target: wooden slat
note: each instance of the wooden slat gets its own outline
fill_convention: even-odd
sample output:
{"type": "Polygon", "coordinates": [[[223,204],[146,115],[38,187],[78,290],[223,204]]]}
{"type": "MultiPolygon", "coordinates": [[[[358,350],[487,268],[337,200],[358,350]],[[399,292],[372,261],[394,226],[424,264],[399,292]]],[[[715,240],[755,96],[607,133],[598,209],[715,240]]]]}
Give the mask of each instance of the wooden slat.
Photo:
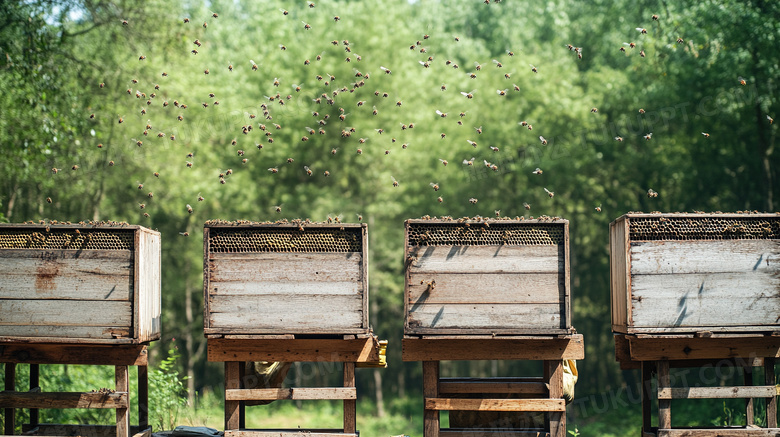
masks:
{"type": "Polygon", "coordinates": [[[647,327],[695,327],[712,331],[727,330],[729,326],[752,326],[757,330],[761,327],[768,329],[776,329],[780,324],[776,318],[780,312],[780,298],[776,292],[780,287],[780,276],[766,272],[741,272],[735,273],[646,275],[633,275],[632,280],[632,315],[633,325],[636,329],[647,327]]]}
{"type": "Polygon", "coordinates": [[[64,299],[87,300],[128,300],[131,294],[132,278],[132,251],[86,251],[0,250],[0,299],[64,299]]]}
{"type": "Polygon", "coordinates": [[[121,366],[115,366],[115,385],[117,393],[125,393],[125,401],[123,404],[116,408],[116,437],[129,437],[130,429],[129,397],[126,396],[129,392],[129,370],[128,366],[123,365],[121,366]]]}
{"type": "MultiPolygon", "coordinates": [[[[225,431],[232,430],[237,430],[239,427],[239,401],[226,399],[224,403],[225,413],[225,417],[224,421],[225,425],[225,431]]],[[[231,390],[240,389],[240,384],[239,363],[234,361],[224,363],[225,372],[224,376],[225,380],[225,390],[231,390]]]]}
{"type": "Polygon", "coordinates": [[[512,411],[535,412],[565,412],[565,401],[562,399],[463,399],[441,398],[425,398],[425,409],[431,410],[446,411],[458,410],[469,411],[512,411]]]}
{"type": "MultiPolygon", "coordinates": [[[[672,425],[671,412],[671,400],[659,399],[658,402],[658,424],[659,429],[671,429],[672,425]]],[[[656,362],[657,378],[657,383],[659,391],[670,387],[671,383],[670,384],[669,360],[660,360],[656,362]]]]}
{"type": "Polygon", "coordinates": [[[300,361],[321,362],[376,362],[379,358],[374,337],[350,340],[334,339],[259,340],[207,339],[209,361],[277,361],[296,362],[300,361]]]}
{"type": "Polygon", "coordinates": [[[780,338],[776,337],[743,338],[736,340],[732,338],[684,338],[680,339],[670,338],[637,338],[629,335],[629,340],[631,359],[637,361],[651,361],[663,359],[680,360],[715,359],[761,357],[780,357],[780,338]]]}
{"type": "MultiPolygon", "coordinates": [[[[24,424],[22,430],[26,435],[47,436],[91,437],[116,437],[117,434],[115,425],[97,425],[51,424],[39,424],[35,426],[24,424]]],[[[152,434],[150,427],[130,426],[130,436],[135,437],[150,437],[152,434]]]]}
{"type": "Polygon", "coordinates": [[[54,392],[6,392],[0,392],[0,408],[36,408],[40,409],[57,408],[67,409],[74,408],[86,408],[105,409],[126,408],[128,404],[128,396],[127,392],[105,393],[54,392]]]}
{"type": "MultiPolygon", "coordinates": [[[[356,398],[343,399],[343,433],[357,433],[357,422],[356,398]]],[[[356,396],[356,388],[355,362],[345,362],[343,365],[343,378],[342,380],[344,388],[343,390],[350,390],[350,396],[353,392],[356,396]]]]}
{"type": "Polygon", "coordinates": [[[82,345],[60,344],[0,344],[0,362],[40,364],[49,364],[53,363],[64,364],[103,365],[148,365],[147,345],[82,345]]]}
{"type": "Polygon", "coordinates": [[[423,304],[411,309],[408,317],[409,333],[428,333],[428,329],[436,332],[447,333],[449,329],[475,330],[484,329],[491,329],[498,333],[510,328],[543,329],[562,329],[562,304],[523,304],[509,305],[472,303],[474,304],[423,304]]]}
{"type": "MultiPolygon", "coordinates": [[[[767,426],[771,428],[777,428],[777,397],[772,397],[766,400],[766,404],[767,426]]],[[[764,374],[765,378],[764,383],[769,386],[773,386],[776,385],[775,365],[776,360],[773,358],[766,358],[764,364],[764,374]]]]}
{"type": "Polygon", "coordinates": [[[68,326],[46,325],[0,325],[0,336],[4,341],[19,342],[26,338],[42,342],[56,341],[73,343],[75,339],[87,341],[98,340],[109,343],[114,343],[114,340],[127,340],[129,343],[133,341],[131,328],[128,326],[123,327],[111,326],[68,326]]]}
{"type": "MultiPolygon", "coordinates": [[[[549,396],[550,400],[562,400],[564,396],[563,378],[564,374],[563,369],[563,360],[548,360],[544,361],[545,373],[549,379],[549,396]]],[[[549,424],[549,429],[551,437],[566,437],[566,426],[565,403],[564,405],[564,411],[558,411],[552,412],[546,415],[546,420],[549,424]]]]}
{"type": "Polygon", "coordinates": [[[282,388],[260,389],[227,389],[225,395],[225,400],[233,401],[240,400],[332,400],[353,399],[357,398],[355,388],[332,387],[318,387],[316,388],[282,388]]]}
{"type": "Polygon", "coordinates": [[[774,386],[743,386],[721,387],[688,387],[658,388],[658,399],[730,399],[737,398],[741,399],[746,398],[770,398],[776,396],[776,387],[774,386]]]}
{"type": "Polygon", "coordinates": [[[692,428],[670,429],[658,429],[657,433],[657,437],[775,437],[780,436],[780,429],[763,429],[759,428],[749,429],[741,427],[732,427],[730,428],[692,428]]]}
{"type": "Polygon", "coordinates": [[[210,326],[213,331],[224,328],[240,329],[247,333],[284,333],[308,331],[322,333],[344,333],[349,329],[359,329],[363,328],[362,296],[358,294],[348,295],[302,295],[294,293],[272,297],[267,296],[235,295],[210,296],[209,301],[210,315],[210,326]]]}
{"type": "MultiPolygon", "coordinates": [[[[283,300],[289,297],[299,296],[308,298],[310,296],[361,296],[360,282],[342,281],[338,282],[332,281],[325,282],[305,281],[296,282],[288,281],[242,282],[237,281],[225,282],[217,282],[212,280],[208,298],[212,300],[216,298],[238,296],[261,297],[267,299],[278,299],[283,300]]],[[[215,309],[211,311],[219,311],[215,309]]]]}
{"type": "Polygon", "coordinates": [[[148,342],[159,339],[161,335],[161,258],[160,233],[153,231],[143,230],[137,233],[137,246],[136,266],[138,270],[138,278],[134,295],[136,304],[134,316],[135,330],[134,338],[138,338],[140,342],[148,342]]]}
{"type": "Polygon", "coordinates": [[[543,396],[549,393],[548,388],[541,378],[527,378],[519,377],[517,378],[441,378],[439,384],[439,393],[443,395],[471,393],[469,394],[518,394],[526,396],[535,395],[543,396]]]}
{"type": "Polygon", "coordinates": [[[610,258],[611,280],[611,305],[612,325],[614,332],[626,332],[626,327],[628,322],[627,317],[629,310],[627,298],[630,287],[628,284],[630,280],[630,275],[628,275],[629,264],[630,260],[627,258],[628,240],[626,229],[627,224],[626,219],[621,217],[610,224],[610,258]]]}
{"type": "Polygon", "coordinates": [[[693,240],[691,241],[652,241],[632,242],[631,247],[631,275],[710,273],[728,273],[743,272],[780,274],[780,240],[737,240],[709,241],[693,240]]]}
{"type": "Polygon", "coordinates": [[[248,282],[252,283],[275,282],[303,283],[334,282],[353,282],[359,284],[361,273],[362,254],[357,252],[343,253],[281,253],[261,252],[259,253],[239,253],[235,254],[219,253],[212,253],[209,260],[210,282],[214,285],[224,282],[248,282]]]}
{"type": "Polygon", "coordinates": [[[303,436],[308,437],[359,437],[359,433],[345,433],[340,430],[318,430],[296,429],[290,429],[288,430],[226,430],[224,433],[224,437],[299,437],[303,436]]]}
{"type": "Polygon", "coordinates": [[[407,288],[412,312],[415,312],[418,305],[452,304],[456,303],[473,304],[560,304],[564,298],[564,276],[558,273],[417,273],[411,272],[407,288]],[[435,280],[435,287],[427,285],[435,280]]]}
{"type": "Polygon", "coordinates": [[[439,437],[440,423],[440,413],[437,409],[428,408],[427,404],[427,400],[432,399],[438,399],[439,395],[439,388],[440,366],[439,361],[434,361],[428,360],[422,362],[423,380],[423,396],[426,403],[424,407],[423,430],[425,437],[439,437]]]}
{"type": "Polygon", "coordinates": [[[32,300],[0,299],[0,314],[4,314],[0,321],[0,325],[49,325],[78,326],[106,326],[129,327],[132,323],[131,303],[124,301],[112,301],[32,300]]]}
{"type": "Polygon", "coordinates": [[[564,263],[560,247],[556,245],[541,246],[430,246],[410,248],[409,255],[413,257],[409,267],[412,274],[475,273],[485,274],[496,273],[551,273],[558,274],[563,272],[564,263]]]}
{"type": "Polygon", "coordinates": [[[439,433],[440,437],[549,437],[550,434],[541,430],[527,430],[505,429],[498,428],[480,429],[460,429],[451,428],[447,429],[441,429],[439,433]]]}
{"type": "Polygon", "coordinates": [[[578,334],[570,338],[541,340],[503,339],[499,338],[483,340],[471,339],[460,340],[450,339],[443,340],[429,339],[402,339],[402,357],[404,361],[449,360],[543,360],[566,359],[584,359],[584,344],[582,335],[578,334]]]}

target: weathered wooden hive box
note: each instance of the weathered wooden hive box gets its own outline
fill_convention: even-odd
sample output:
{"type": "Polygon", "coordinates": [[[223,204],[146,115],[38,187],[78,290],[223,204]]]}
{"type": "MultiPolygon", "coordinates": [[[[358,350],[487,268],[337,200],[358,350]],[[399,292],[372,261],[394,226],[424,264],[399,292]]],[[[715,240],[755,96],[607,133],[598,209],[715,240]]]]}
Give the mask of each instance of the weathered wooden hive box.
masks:
{"type": "Polygon", "coordinates": [[[139,226],[127,225],[68,225],[0,224],[0,342],[131,344],[146,343],[160,338],[160,233],[139,226]]]}
{"type": "Polygon", "coordinates": [[[763,332],[780,330],[780,214],[625,214],[610,224],[612,326],[615,332],[631,334],[638,333],[763,332]]]}
{"type": "Polygon", "coordinates": [[[572,333],[569,275],[569,246],[568,221],[559,219],[463,221],[421,219],[406,221],[405,250],[405,335],[463,335],[476,334],[513,335],[559,335],[572,333]]]}
{"type": "Polygon", "coordinates": [[[204,322],[206,335],[326,334],[336,335],[363,334],[369,332],[368,313],[367,226],[362,224],[259,224],[207,223],[204,228],[204,279],[205,309],[204,322]]]}

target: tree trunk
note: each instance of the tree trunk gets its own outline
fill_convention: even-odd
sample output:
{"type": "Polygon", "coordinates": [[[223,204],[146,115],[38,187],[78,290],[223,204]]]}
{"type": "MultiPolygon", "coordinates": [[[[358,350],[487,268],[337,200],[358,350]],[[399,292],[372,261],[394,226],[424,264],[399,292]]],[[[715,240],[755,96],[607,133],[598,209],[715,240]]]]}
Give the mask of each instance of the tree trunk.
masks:
{"type": "Polygon", "coordinates": [[[383,396],[382,385],[382,375],[380,369],[374,369],[373,373],[375,385],[375,393],[377,409],[377,417],[381,418],[385,416],[385,412],[383,396]]]}

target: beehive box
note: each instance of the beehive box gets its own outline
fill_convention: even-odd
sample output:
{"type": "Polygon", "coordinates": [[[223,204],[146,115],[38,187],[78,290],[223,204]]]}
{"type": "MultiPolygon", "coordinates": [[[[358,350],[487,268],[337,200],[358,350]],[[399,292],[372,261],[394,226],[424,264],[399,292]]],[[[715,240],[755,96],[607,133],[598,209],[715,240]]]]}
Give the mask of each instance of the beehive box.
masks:
{"type": "Polygon", "coordinates": [[[125,225],[64,225],[0,224],[0,341],[6,342],[139,344],[160,338],[160,233],[139,226],[125,225]]]}
{"type": "Polygon", "coordinates": [[[621,333],[674,333],[773,331],[780,329],[780,216],[773,214],[626,214],[610,224],[612,330],[621,333]]]}
{"type": "Polygon", "coordinates": [[[491,220],[485,221],[407,220],[405,240],[405,334],[410,335],[438,334],[453,335],[482,334],[530,335],[567,334],[572,332],[569,275],[569,249],[568,220],[491,220]]]}
{"type": "Polygon", "coordinates": [[[339,335],[368,333],[368,309],[367,228],[365,224],[243,224],[206,223],[204,230],[204,252],[205,334],[244,335],[289,334],[326,334],[339,335]]]}

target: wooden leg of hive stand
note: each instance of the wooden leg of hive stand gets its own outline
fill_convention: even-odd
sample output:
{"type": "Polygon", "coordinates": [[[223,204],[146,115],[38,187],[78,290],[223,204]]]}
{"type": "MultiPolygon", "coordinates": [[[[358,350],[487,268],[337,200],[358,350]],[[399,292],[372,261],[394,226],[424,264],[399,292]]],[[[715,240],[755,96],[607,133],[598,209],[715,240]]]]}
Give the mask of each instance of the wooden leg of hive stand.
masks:
{"type": "MultiPolygon", "coordinates": [[[[549,399],[563,399],[563,362],[559,360],[544,361],[545,373],[549,386],[549,399]]],[[[548,412],[546,415],[549,426],[550,437],[565,437],[566,431],[566,417],[565,412],[548,412]]]]}
{"type": "MultiPolygon", "coordinates": [[[[777,428],[777,395],[766,400],[767,428],[777,428]]],[[[776,385],[776,377],[774,372],[775,362],[775,358],[764,358],[765,381],[765,385],[772,386],[776,385]]]]}
{"type": "MultiPolygon", "coordinates": [[[[234,430],[239,430],[239,401],[229,401],[225,400],[225,431],[234,430]]],[[[239,366],[239,362],[225,362],[225,389],[236,389],[240,388],[239,366]]]]}
{"type": "MultiPolygon", "coordinates": [[[[746,420],[746,425],[749,426],[754,425],[754,398],[745,398],[746,420]]],[[[743,380],[745,386],[753,386],[753,367],[749,364],[745,364],[742,366],[743,372],[743,380]]]]}
{"type": "Polygon", "coordinates": [[[651,421],[651,415],[653,399],[652,394],[652,379],[653,363],[648,361],[641,361],[641,382],[642,404],[642,433],[649,433],[652,426],[651,421]]]}
{"type": "Polygon", "coordinates": [[[144,365],[137,366],[138,380],[138,402],[139,426],[142,432],[148,428],[148,414],[149,410],[148,397],[148,367],[144,365]]]}
{"type": "MultiPolygon", "coordinates": [[[[659,429],[671,429],[672,426],[671,421],[671,400],[667,399],[659,400],[658,402],[659,406],[659,429]]],[[[668,360],[659,360],[657,364],[658,390],[665,388],[670,388],[671,385],[670,380],[670,368],[668,360]]],[[[656,392],[655,398],[658,397],[656,392]]]]}
{"type": "MultiPolygon", "coordinates": [[[[356,400],[344,400],[343,405],[344,433],[348,434],[352,433],[352,434],[356,433],[356,400]]],[[[355,374],[355,362],[343,362],[343,387],[356,387],[355,374]]]]}
{"type": "MultiPolygon", "coordinates": [[[[438,398],[439,370],[439,361],[423,361],[423,393],[424,401],[430,398],[438,398]]],[[[440,423],[440,415],[438,410],[432,410],[424,409],[424,437],[439,437],[440,423]]]]}
{"type": "MultiPolygon", "coordinates": [[[[16,363],[5,363],[5,370],[4,389],[7,391],[15,391],[16,371],[16,363]]],[[[9,435],[13,435],[15,430],[15,408],[5,408],[4,419],[5,419],[4,434],[9,435]]]]}
{"type": "MultiPolygon", "coordinates": [[[[130,432],[129,409],[126,405],[125,407],[116,409],[116,437],[130,437],[130,432]]],[[[125,365],[121,366],[115,366],[115,388],[116,392],[122,392],[128,394],[128,400],[129,398],[129,373],[128,366],[125,365]]]]}
{"type": "MultiPolygon", "coordinates": [[[[239,429],[246,429],[246,408],[245,401],[239,401],[239,413],[238,411],[239,419],[239,429]]],[[[244,375],[246,375],[245,368],[247,363],[243,361],[239,363],[239,375],[243,378],[244,375]]],[[[241,388],[246,388],[242,381],[239,383],[241,388]]]]}
{"type": "MultiPolygon", "coordinates": [[[[40,389],[39,385],[40,373],[39,364],[30,364],[29,371],[30,372],[29,379],[29,385],[30,391],[38,390],[40,389]]],[[[39,410],[30,408],[29,418],[30,430],[39,424],[39,410]]]]}

